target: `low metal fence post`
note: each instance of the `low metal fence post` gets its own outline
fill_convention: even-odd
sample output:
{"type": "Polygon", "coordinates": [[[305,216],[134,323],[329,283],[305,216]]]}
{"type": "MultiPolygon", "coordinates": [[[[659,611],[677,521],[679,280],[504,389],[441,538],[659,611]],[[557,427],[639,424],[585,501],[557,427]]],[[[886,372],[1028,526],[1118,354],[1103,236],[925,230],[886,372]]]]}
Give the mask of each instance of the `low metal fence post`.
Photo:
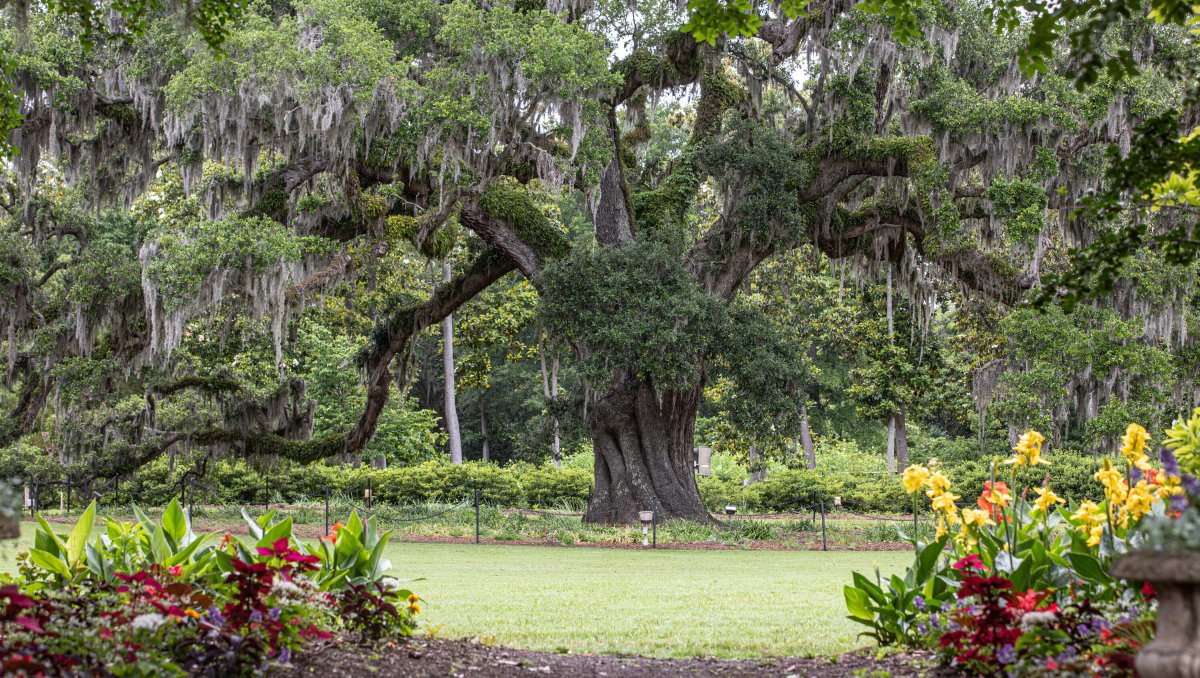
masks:
{"type": "Polygon", "coordinates": [[[825,509],[823,500],[821,500],[820,505],[821,516],[822,534],[823,551],[827,551],[826,521],[825,518],[825,509]]]}
{"type": "Polygon", "coordinates": [[[652,529],[653,535],[652,540],[652,548],[656,549],[657,545],[657,498],[656,495],[652,497],[652,529]]]}
{"type": "Polygon", "coordinates": [[[480,544],[480,493],[478,488],[474,488],[474,493],[475,528],[475,543],[480,544]]]}
{"type": "Polygon", "coordinates": [[[325,519],[325,530],[324,534],[326,535],[330,534],[330,490],[327,484],[324,492],[325,498],[325,511],[324,515],[325,519]]]}

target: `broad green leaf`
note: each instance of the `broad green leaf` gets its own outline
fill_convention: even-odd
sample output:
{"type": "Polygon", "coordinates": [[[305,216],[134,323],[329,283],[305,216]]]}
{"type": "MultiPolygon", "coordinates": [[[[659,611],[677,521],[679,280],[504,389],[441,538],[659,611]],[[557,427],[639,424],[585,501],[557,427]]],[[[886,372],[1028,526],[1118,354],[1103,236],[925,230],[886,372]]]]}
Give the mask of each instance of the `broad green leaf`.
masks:
{"type": "Polygon", "coordinates": [[[69,535],[66,546],[67,561],[73,565],[83,562],[86,545],[89,539],[95,523],[96,503],[94,499],[85,510],[69,535]]]}
{"type": "Polygon", "coordinates": [[[41,549],[56,556],[60,556],[67,551],[65,544],[40,513],[36,516],[41,529],[35,535],[36,546],[41,549]]]}
{"type": "Polygon", "coordinates": [[[264,531],[257,521],[251,518],[244,509],[241,509],[241,514],[248,527],[250,536],[257,541],[261,539],[264,531]]]}
{"type": "Polygon", "coordinates": [[[1088,581],[1095,583],[1106,583],[1112,581],[1112,577],[1107,573],[1095,557],[1086,553],[1077,553],[1073,552],[1066,554],[1075,572],[1088,581]]]}
{"type": "Polygon", "coordinates": [[[156,564],[164,564],[171,555],[171,549],[168,543],[164,529],[160,525],[154,527],[151,539],[151,550],[152,562],[156,564]]]}
{"type": "Polygon", "coordinates": [[[162,517],[162,526],[166,534],[177,545],[182,543],[188,531],[187,520],[183,510],[176,499],[172,499],[165,511],[162,517]]]}
{"type": "Polygon", "coordinates": [[[35,565],[51,573],[62,577],[66,579],[71,579],[71,571],[67,564],[61,559],[43,550],[36,548],[32,548],[29,553],[30,560],[35,565]]]}
{"type": "Polygon", "coordinates": [[[854,586],[846,585],[844,588],[844,596],[847,608],[853,618],[858,620],[869,621],[873,621],[874,617],[869,607],[870,599],[867,593],[854,586]]]}
{"type": "Polygon", "coordinates": [[[270,547],[277,541],[281,539],[291,539],[293,519],[289,517],[272,526],[262,536],[258,541],[258,546],[263,547],[270,547]]]}

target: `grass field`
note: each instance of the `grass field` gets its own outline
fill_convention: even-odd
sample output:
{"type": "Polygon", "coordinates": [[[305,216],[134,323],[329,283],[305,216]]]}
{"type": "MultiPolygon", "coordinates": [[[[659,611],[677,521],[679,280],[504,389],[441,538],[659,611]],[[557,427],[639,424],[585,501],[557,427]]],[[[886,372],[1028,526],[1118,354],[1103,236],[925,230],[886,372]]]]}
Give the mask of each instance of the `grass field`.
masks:
{"type": "MultiPolygon", "coordinates": [[[[404,543],[388,547],[395,577],[425,579],[411,585],[426,601],[423,619],[429,632],[445,637],[470,637],[499,644],[541,650],[664,656],[707,655],[721,657],[796,656],[833,653],[865,644],[854,637],[862,628],[846,620],[841,590],[852,570],[871,571],[877,565],[885,575],[903,570],[913,556],[904,552],[742,551],[652,551],[648,550],[404,543]]],[[[0,571],[13,572],[17,546],[10,542],[0,548],[0,571]]],[[[32,542],[32,523],[23,523],[22,547],[32,542]]]]}

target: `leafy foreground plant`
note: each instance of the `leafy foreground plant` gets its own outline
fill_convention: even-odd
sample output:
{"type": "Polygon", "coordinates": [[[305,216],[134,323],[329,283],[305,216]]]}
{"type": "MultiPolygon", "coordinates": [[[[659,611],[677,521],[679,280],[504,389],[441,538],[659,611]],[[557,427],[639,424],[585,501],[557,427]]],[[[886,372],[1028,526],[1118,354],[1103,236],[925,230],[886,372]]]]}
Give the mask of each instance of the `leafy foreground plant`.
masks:
{"type": "Polygon", "coordinates": [[[901,577],[871,579],[857,572],[844,593],[851,619],[870,628],[866,635],[882,643],[935,649],[945,662],[976,675],[1133,675],[1133,655],[1152,635],[1156,609],[1153,589],[1128,584],[1107,574],[1113,559],[1141,542],[1138,526],[1150,515],[1161,521],[1177,515],[1184,493],[1177,469],[1154,469],[1145,450],[1149,439],[1141,425],[1129,425],[1121,452],[1123,470],[1107,459],[1094,476],[1105,488],[1104,502],[1067,503],[1048,486],[1017,488],[1018,469],[1049,464],[1042,454],[1043,437],[1035,431],[1026,432],[1013,452],[1007,484],[993,476],[971,508],[960,508],[949,479],[937,467],[909,466],[902,480],[916,507],[922,491],[938,518],[936,538],[928,543],[900,534],[916,548],[915,564],[901,577]]]}
{"type": "Polygon", "coordinates": [[[397,580],[382,576],[390,564],[380,557],[391,533],[379,533],[374,518],[364,524],[355,513],[315,545],[302,545],[293,537],[291,519],[273,522],[273,512],[255,519],[245,516],[254,545],[248,546],[228,533],[215,545],[211,535],[194,535],[187,515],[173,500],[157,524],[138,509],[138,522],[105,521],[105,532],[92,539],[96,505],[90,505],[64,541],[40,516],[33,549],[20,556],[20,577],[0,588],[0,652],[3,672],[33,675],[166,676],[193,675],[234,676],[262,674],[273,663],[285,664],[307,642],[342,632],[370,641],[412,635],[421,600],[397,580]]]}

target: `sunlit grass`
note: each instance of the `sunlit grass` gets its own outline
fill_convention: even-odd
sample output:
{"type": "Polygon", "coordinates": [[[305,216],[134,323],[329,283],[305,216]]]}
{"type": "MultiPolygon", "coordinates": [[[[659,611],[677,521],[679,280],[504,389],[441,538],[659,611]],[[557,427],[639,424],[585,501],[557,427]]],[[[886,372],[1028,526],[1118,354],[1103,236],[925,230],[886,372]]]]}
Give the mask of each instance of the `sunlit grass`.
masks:
{"type": "MultiPolygon", "coordinates": [[[[912,556],[905,552],[789,551],[659,551],[636,549],[566,548],[449,544],[394,543],[387,549],[394,577],[424,579],[411,585],[426,601],[423,619],[427,631],[449,637],[466,637],[522,648],[613,654],[738,657],[830,654],[866,644],[855,637],[862,628],[846,620],[842,592],[853,570],[872,572],[877,565],[885,575],[902,570],[912,556]]],[[[31,545],[34,525],[25,521],[20,542],[0,542],[0,572],[14,572],[16,552],[31,545]]]]}

